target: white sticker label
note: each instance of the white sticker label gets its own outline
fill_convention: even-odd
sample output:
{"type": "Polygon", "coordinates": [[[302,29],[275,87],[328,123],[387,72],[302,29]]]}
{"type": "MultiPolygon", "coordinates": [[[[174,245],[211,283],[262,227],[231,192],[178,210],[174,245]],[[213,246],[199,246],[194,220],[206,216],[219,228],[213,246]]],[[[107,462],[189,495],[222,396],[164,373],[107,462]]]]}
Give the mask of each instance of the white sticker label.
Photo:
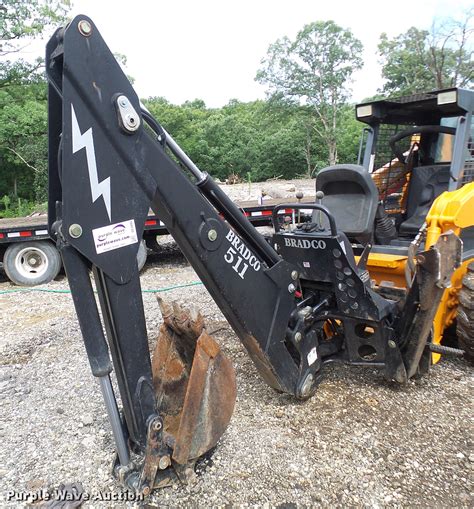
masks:
{"type": "Polygon", "coordinates": [[[313,347],[310,351],[307,356],[308,364],[310,366],[317,360],[318,356],[316,347],[313,347]]]}
{"type": "Polygon", "coordinates": [[[138,241],[134,219],[118,223],[109,225],[92,230],[96,252],[99,254],[120,248],[129,245],[137,243],[138,241]]]}
{"type": "Polygon", "coordinates": [[[304,261],[303,262],[303,267],[308,268],[310,268],[310,262],[304,261]]]}

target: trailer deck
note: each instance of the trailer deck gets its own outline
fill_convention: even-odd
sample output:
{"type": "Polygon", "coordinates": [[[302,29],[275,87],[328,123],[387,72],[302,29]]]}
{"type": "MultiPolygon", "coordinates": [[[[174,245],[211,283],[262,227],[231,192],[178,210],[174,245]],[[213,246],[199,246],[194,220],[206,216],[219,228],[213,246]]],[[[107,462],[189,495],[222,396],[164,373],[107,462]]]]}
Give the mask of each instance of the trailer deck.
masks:
{"type": "MultiPolygon", "coordinates": [[[[48,219],[46,214],[16,218],[8,218],[0,219],[0,244],[23,241],[48,239],[48,219]]],[[[272,212],[274,207],[292,201],[290,198],[267,199],[260,205],[257,200],[249,201],[242,201],[236,202],[238,206],[254,226],[263,226],[270,225],[272,212]]],[[[156,231],[156,235],[166,235],[168,232],[165,225],[157,216],[150,214],[145,223],[145,232],[156,231]]],[[[301,203],[314,203],[314,197],[307,197],[300,199],[301,203]]],[[[281,214],[291,214],[293,209],[286,209],[279,212],[281,214]]]]}

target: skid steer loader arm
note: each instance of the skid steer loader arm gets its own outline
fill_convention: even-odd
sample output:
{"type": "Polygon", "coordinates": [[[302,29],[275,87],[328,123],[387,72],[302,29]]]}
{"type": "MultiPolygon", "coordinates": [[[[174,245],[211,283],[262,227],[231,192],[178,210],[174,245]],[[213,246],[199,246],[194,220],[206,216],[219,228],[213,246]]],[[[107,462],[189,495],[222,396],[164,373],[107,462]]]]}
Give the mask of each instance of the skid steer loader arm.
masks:
{"type": "Polygon", "coordinates": [[[245,346],[262,377],[271,387],[302,399],[310,397],[316,389],[324,363],[336,361],[381,368],[388,379],[403,382],[418,371],[426,352],[432,313],[459,258],[458,238],[449,233],[420,257],[414,283],[402,309],[373,291],[363,265],[356,266],[350,243],[339,231],[329,211],[317,203],[309,207],[328,217],[329,231],[309,225],[295,232],[280,231],[276,209],[273,248],[205,172],[201,172],[145,109],[91,20],[81,15],[55,33],[47,45],[46,64],[49,86],[49,228],[63,259],[93,376],[99,379],[117,446],[116,476],[126,485],[144,494],[177,478],[189,480],[195,460],[215,445],[231,418],[236,392],[232,366],[206,331],[200,314],[160,301],[164,322],[151,361],[136,256],[149,207],[159,216],[245,346]],[[113,366],[123,406],[123,419],[119,412],[109,377],[113,366]],[[91,268],[97,289],[102,318],[96,305],[90,277],[91,268]],[[446,254],[454,266],[439,261],[446,254]],[[421,300],[430,297],[431,307],[421,300]]]}

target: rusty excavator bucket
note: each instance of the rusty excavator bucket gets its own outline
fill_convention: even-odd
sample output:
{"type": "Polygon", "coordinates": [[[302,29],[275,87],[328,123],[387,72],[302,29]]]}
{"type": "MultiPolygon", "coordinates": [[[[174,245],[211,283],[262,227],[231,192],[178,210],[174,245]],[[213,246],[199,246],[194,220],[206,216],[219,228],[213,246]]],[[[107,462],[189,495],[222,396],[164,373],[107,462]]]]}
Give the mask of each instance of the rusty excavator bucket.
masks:
{"type": "MultiPolygon", "coordinates": [[[[216,342],[206,331],[202,315],[194,309],[189,311],[184,309],[175,302],[167,303],[158,298],[164,322],[161,327],[152,359],[153,381],[157,404],[163,423],[163,437],[173,450],[171,458],[174,469],[180,479],[188,482],[193,475],[193,466],[197,459],[215,446],[228,425],[233,412],[236,396],[236,387],[235,372],[229,359],[224,355],[216,342]]],[[[156,477],[154,487],[162,487],[165,480],[156,477]]]]}

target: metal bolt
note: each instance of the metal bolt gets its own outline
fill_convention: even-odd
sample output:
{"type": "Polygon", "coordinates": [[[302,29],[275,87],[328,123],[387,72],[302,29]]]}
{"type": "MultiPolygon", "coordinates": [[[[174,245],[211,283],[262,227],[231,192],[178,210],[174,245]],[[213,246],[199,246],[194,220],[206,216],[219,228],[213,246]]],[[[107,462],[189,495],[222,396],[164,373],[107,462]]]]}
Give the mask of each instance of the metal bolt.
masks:
{"type": "Polygon", "coordinates": [[[292,283],[290,283],[288,287],[289,294],[290,293],[294,293],[296,290],[296,288],[294,284],[292,283]]]}
{"type": "Polygon", "coordinates": [[[291,273],[291,277],[293,280],[297,280],[298,279],[298,275],[299,275],[297,271],[292,271],[291,273]]]}
{"type": "Polygon", "coordinates": [[[210,229],[208,233],[208,239],[212,242],[214,242],[217,238],[218,237],[217,232],[215,229],[210,229]]]}
{"type": "Polygon", "coordinates": [[[142,493],[145,497],[149,495],[151,492],[150,486],[148,485],[144,485],[142,489],[142,493]]]}
{"type": "Polygon", "coordinates": [[[295,341],[297,342],[301,341],[302,337],[302,336],[301,332],[296,332],[294,336],[295,341]]]}
{"type": "Polygon", "coordinates": [[[81,34],[86,37],[90,36],[92,32],[92,27],[90,23],[86,20],[80,20],[78,24],[78,29],[81,34]]]}
{"type": "Polygon", "coordinates": [[[71,224],[69,228],[69,233],[72,238],[80,238],[83,232],[81,225],[77,224],[71,224]]]}
{"type": "Polygon", "coordinates": [[[120,120],[123,128],[127,131],[132,133],[138,130],[141,124],[139,115],[133,107],[129,100],[125,95],[122,95],[117,98],[117,102],[119,109],[120,120]]]}
{"type": "Polygon", "coordinates": [[[417,256],[416,259],[419,264],[423,264],[425,261],[425,256],[420,254],[420,255],[417,256]]]}
{"type": "Polygon", "coordinates": [[[153,423],[152,427],[153,431],[158,432],[162,429],[162,425],[161,421],[157,420],[153,423]]]}
{"type": "Polygon", "coordinates": [[[128,114],[125,118],[126,125],[129,129],[133,131],[134,130],[138,127],[136,118],[132,115],[128,114]]]}
{"type": "Polygon", "coordinates": [[[397,345],[396,345],[395,341],[391,340],[388,341],[388,346],[391,348],[396,348],[397,345]]]}
{"type": "Polygon", "coordinates": [[[309,374],[306,378],[302,386],[301,391],[301,395],[304,397],[308,395],[310,393],[313,381],[313,375],[311,374],[309,374]]]}
{"type": "Polygon", "coordinates": [[[164,470],[171,464],[170,456],[166,455],[160,458],[158,463],[159,469],[164,470]]]}

